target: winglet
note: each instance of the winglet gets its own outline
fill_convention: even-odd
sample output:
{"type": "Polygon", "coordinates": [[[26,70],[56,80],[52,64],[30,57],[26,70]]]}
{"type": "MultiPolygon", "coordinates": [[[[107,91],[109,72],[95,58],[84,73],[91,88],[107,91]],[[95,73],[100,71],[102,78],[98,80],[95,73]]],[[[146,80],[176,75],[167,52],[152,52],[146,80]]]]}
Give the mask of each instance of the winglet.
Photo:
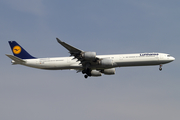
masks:
{"type": "Polygon", "coordinates": [[[62,43],[62,41],[58,38],[56,38],[59,43],[62,43]]]}

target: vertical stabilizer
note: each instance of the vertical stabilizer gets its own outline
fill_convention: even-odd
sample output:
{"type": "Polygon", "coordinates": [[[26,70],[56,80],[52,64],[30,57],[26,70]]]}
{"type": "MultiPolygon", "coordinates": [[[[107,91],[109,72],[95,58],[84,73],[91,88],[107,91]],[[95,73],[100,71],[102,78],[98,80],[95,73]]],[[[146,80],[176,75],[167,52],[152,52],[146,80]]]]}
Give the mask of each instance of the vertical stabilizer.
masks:
{"type": "Polygon", "coordinates": [[[14,56],[18,57],[22,59],[32,59],[36,58],[32,56],[25,50],[15,41],[9,41],[9,44],[14,55],[14,56]]]}

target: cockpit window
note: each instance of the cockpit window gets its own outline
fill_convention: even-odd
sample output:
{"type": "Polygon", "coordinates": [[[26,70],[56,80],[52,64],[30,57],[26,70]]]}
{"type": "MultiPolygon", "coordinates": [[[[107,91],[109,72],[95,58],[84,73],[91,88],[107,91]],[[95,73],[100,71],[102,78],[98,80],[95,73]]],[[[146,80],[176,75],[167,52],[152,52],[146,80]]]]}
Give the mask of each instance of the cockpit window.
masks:
{"type": "Polygon", "coordinates": [[[172,57],[169,55],[167,55],[167,57],[172,57]]]}

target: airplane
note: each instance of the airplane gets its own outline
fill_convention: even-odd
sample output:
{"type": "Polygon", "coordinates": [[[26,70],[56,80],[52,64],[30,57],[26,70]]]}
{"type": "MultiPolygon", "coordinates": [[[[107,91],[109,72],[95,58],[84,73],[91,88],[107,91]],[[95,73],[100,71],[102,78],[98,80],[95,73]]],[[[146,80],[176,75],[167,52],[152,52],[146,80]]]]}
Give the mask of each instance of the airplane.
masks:
{"type": "Polygon", "coordinates": [[[171,62],[175,60],[175,58],[168,54],[162,53],[155,53],[157,52],[150,53],[146,53],[126,54],[122,54],[102,55],[96,55],[96,52],[87,52],[74,47],[64,42],[57,38],[56,38],[58,43],[59,43],[69,51],[70,55],[69,57],[64,57],[44,58],[37,58],[31,55],[22,47],[15,41],[8,41],[10,46],[13,53],[13,55],[9,55],[7,54],[5,55],[11,59],[12,59],[12,65],[14,65],[18,64],[34,68],[49,70],[66,70],[64,69],[76,70],[77,72],[81,72],[83,73],[85,78],[91,77],[92,76],[96,77],[98,76],[102,76],[102,74],[109,75],[114,75],[115,73],[115,68],[119,67],[140,66],[146,66],[159,65],[159,69],[161,72],[162,68],[162,65],[171,62]]]}

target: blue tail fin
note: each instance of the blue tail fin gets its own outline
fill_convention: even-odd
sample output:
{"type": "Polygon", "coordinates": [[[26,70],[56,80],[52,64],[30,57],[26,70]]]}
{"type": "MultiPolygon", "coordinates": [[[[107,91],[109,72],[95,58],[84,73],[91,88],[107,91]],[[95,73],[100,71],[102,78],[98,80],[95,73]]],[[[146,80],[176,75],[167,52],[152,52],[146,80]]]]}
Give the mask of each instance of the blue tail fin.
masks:
{"type": "Polygon", "coordinates": [[[22,59],[32,59],[36,58],[32,56],[25,50],[15,41],[9,41],[9,44],[14,55],[14,56],[18,57],[22,59]]]}

